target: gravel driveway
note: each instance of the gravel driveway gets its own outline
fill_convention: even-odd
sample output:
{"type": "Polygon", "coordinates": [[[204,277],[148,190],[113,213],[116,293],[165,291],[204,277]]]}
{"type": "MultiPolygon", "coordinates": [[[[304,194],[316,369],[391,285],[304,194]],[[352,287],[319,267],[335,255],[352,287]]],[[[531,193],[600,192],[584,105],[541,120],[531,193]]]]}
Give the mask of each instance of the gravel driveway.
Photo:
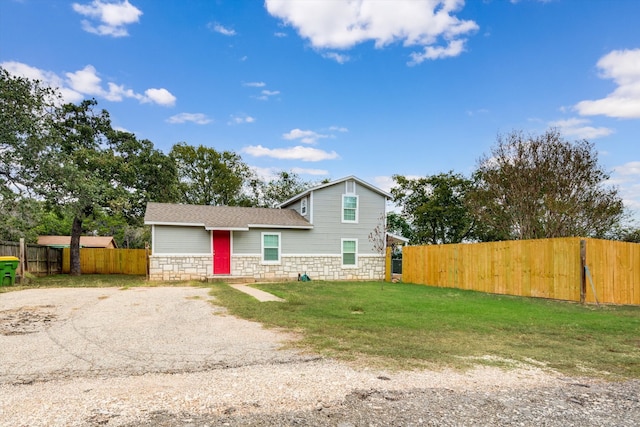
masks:
{"type": "Polygon", "coordinates": [[[211,303],[207,288],[101,288],[97,289],[38,289],[0,294],[0,426],[101,426],[308,425],[344,426],[385,425],[503,425],[592,426],[605,425],[634,426],[640,424],[640,381],[613,383],[565,377],[532,366],[504,371],[497,368],[483,367],[464,373],[450,371],[388,372],[344,364],[281,347],[293,336],[263,328],[258,324],[234,318],[211,303]]]}

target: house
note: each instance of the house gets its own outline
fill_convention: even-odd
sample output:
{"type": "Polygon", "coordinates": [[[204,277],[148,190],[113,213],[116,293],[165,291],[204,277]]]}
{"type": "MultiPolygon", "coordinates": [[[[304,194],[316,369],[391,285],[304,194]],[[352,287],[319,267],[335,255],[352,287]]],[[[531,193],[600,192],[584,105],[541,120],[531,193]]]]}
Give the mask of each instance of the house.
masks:
{"type": "MultiPolygon", "coordinates": [[[[80,236],[80,248],[107,248],[112,249],[117,247],[116,243],[113,236],[80,236]]],[[[40,245],[58,248],[70,248],[71,236],[39,236],[37,243],[40,245]]]]}
{"type": "Polygon", "coordinates": [[[391,195],[356,177],[351,176],[312,188],[284,202],[277,208],[258,208],[148,203],[144,223],[152,226],[152,252],[149,271],[151,280],[177,280],[204,279],[214,277],[245,277],[260,280],[295,280],[305,272],[312,280],[376,280],[384,278],[385,268],[384,248],[386,241],[382,232],[381,242],[370,241],[370,234],[378,235],[384,230],[386,202],[391,195]]]}

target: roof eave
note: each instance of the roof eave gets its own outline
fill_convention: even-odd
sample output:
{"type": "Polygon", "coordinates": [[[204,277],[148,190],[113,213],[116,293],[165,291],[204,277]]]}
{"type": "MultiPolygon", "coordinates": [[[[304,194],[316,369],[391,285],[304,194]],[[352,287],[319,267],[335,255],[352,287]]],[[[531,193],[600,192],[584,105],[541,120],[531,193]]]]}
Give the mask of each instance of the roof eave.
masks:
{"type": "Polygon", "coordinates": [[[248,224],[249,228],[272,228],[293,229],[314,229],[313,225],[294,225],[272,224],[248,224]]]}
{"type": "Polygon", "coordinates": [[[387,199],[391,199],[392,195],[372,185],[353,175],[351,175],[346,177],[323,184],[309,189],[281,203],[276,207],[281,208],[287,206],[304,197],[314,191],[344,182],[349,180],[353,180],[367,188],[383,196],[387,199]]]}

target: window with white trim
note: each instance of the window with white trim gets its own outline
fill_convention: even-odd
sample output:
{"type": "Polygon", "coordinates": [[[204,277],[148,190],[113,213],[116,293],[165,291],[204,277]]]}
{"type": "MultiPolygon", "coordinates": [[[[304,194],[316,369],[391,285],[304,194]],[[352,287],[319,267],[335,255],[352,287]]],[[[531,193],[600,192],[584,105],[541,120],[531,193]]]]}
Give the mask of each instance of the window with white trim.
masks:
{"type": "Polygon", "coordinates": [[[262,262],[266,264],[280,264],[281,246],[281,233],[262,233],[262,262]]]}
{"type": "Polygon", "coordinates": [[[342,223],[358,223],[358,195],[342,195],[342,223]]]}
{"type": "Polygon", "coordinates": [[[355,194],[356,192],[356,182],[352,180],[350,180],[345,182],[345,193],[348,194],[355,194]]]}
{"type": "Polygon", "coordinates": [[[304,216],[305,215],[307,215],[307,199],[306,197],[302,199],[301,202],[300,214],[304,216]]]}
{"type": "Polygon", "coordinates": [[[341,239],[342,251],[342,267],[357,267],[357,249],[358,243],[357,239],[341,239]]]}

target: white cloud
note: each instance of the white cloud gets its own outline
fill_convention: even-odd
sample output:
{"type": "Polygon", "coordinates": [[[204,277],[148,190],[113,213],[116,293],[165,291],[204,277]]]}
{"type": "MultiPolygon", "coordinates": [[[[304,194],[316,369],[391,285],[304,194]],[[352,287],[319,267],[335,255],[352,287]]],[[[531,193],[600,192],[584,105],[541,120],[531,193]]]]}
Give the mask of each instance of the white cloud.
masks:
{"type": "Polygon", "coordinates": [[[601,137],[607,136],[613,133],[612,129],[604,127],[597,127],[589,126],[590,121],[586,119],[572,118],[571,119],[554,121],[549,123],[550,126],[558,128],[564,136],[574,136],[580,139],[595,139],[601,137]]]}
{"type": "Polygon", "coordinates": [[[469,110],[467,111],[467,115],[471,117],[478,115],[482,115],[490,113],[488,109],[480,108],[481,109],[473,110],[469,110]]]}
{"type": "Polygon", "coordinates": [[[640,161],[632,161],[620,166],[615,167],[614,170],[617,174],[625,176],[636,176],[640,179],[640,161]]]}
{"type": "Polygon", "coordinates": [[[102,96],[105,92],[100,84],[102,80],[98,77],[96,69],[92,65],[87,65],[82,69],[72,73],[72,72],[65,73],[68,82],[72,89],[80,93],[98,96],[102,96]]]}
{"type": "Polygon", "coordinates": [[[227,123],[230,125],[244,124],[251,123],[255,122],[255,118],[252,117],[247,115],[238,115],[240,116],[231,115],[231,120],[227,123]]]}
{"type": "Polygon", "coordinates": [[[349,49],[360,43],[374,41],[376,48],[382,48],[390,44],[401,42],[405,47],[418,46],[424,48],[422,53],[415,52],[411,55],[413,65],[428,59],[436,59],[459,55],[463,50],[465,36],[477,30],[479,26],[473,21],[460,19],[453,15],[464,6],[464,0],[402,0],[386,1],[370,0],[348,1],[315,1],[265,0],[265,6],[270,14],[296,29],[302,38],[308,39],[315,49],[349,49]]]}
{"type": "Polygon", "coordinates": [[[129,35],[125,26],[127,25],[139,22],[139,18],[143,14],[141,10],[130,4],[128,0],[117,2],[95,0],[88,4],[73,3],[72,7],[74,11],[94,21],[82,20],[83,29],[88,32],[99,35],[105,35],[115,37],[121,37],[129,35]]]}
{"type": "Polygon", "coordinates": [[[43,85],[59,90],[64,102],[77,103],[88,97],[100,97],[117,103],[125,98],[132,98],[144,103],[155,103],[167,106],[174,105],[176,98],[167,89],[149,89],[143,94],[137,93],[131,89],[127,89],[122,85],[118,85],[112,82],[107,82],[106,89],[102,84],[102,80],[94,66],[88,65],[78,71],[65,73],[65,79],[50,71],[43,70],[18,62],[11,61],[0,63],[0,65],[13,75],[40,80],[43,85]]]}
{"type": "Polygon", "coordinates": [[[384,191],[389,192],[390,192],[391,188],[395,186],[396,185],[394,180],[393,180],[392,176],[377,176],[373,178],[374,185],[384,191]]]}
{"type": "Polygon", "coordinates": [[[212,23],[210,23],[207,25],[209,29],[220,34],[227,36],[234,36],[236,35],[236,31],[230,28],[225,27],[222,25],[216,22],[212,23]]]}
{"type": "Polygon", "coordinates": [[[166,121],[172,124],[179,124],[183,123],[190,122],[201,125],[204,125],[212,122],[213,120],[209,118],[204,114],[200,113],[182,113],[169,117],[166,121]]]}
{"type": "Polygon", "coordinates": [[[331,59],[339,63],[339,64],[343,64],[347,62],[351,59],[350,56],[344,54],[340,54],[335,52],[326,52],[321,54],[324,58],[331,59]]]}
{"type": "Polygon", "coordinates": [[[638,220],[640,220],[640,161],[632,161],[620,166],[614,167],[614,171],[612,175],[612,181],[619,187],[621,196],[623,200],[624,205],[635,213],[638,220]]]}
{"type": "Polygon", "coordinates": [[[313,131],[309,130],[302,130],[296,128],[287,133],[282,135],[283,139],[288,140],[294,140],[298,139],[302,142],[306,144],[315,144],[317,141],[319,139],[328,137],[328,135],[319,134],[313,131]]]}
{"type": "Polygon", "coordinates": [[[257,99],[262,100],[267,100],[271,97],[280,94],[280,91],[262,90],[261,93],[261,95],[257,97],[257,99]]]}
{"type": "MultiPolygon", "coordinates": [[[[267,181],[278,179],[283,169],[275,167],[267,167],[249,166],[256,174],[260,179],[266,182],[267,181]]],[[[329,174],[327,170],[317,169],[312,169],[295,167],[290,170],[296,174],[302,175],[325,176],[329,174]]]]}
{"type": "Polygon", "coordinates": [[[346,133],[344,132],[348,132],[348,129],[345,127],[335,126],[331,126],[329,129],[332,131],[346,133]]]}
{"type": "Polygon", "coordinates": [[[427,59],[431,59],[432,60],[458,56],[464,51],[464,40],[452,40],[445,46],[426,46],[422,53],[413,52],[410,56],[413,59],[408,63],[411,65],[417,65],[427,59]]]}
{"type": "Polygon", "coordinates": [[[329,152],[311,147],[298,146],[287,148],[281,148],[271,149],[264,147],[261,144],[256,146],[250,146],[243,148],[243,152],[256,157],[267,157],[288,160],[297,160],[311,162],[326,160],[330,160],[339,158],[339,155],[334,151],[329,152]]]}
{"type": "Polygon", "coordinates": [[[281,171],[281,169],[274,167],[267,167],[249,166],[255,173],[260,180],[267,182],[278,178],[278,176],[281,171]]]}
{"type": "Polygon", "coordinates": [[[60,76],[50,71],[42,70],[23,63],[12,61],[8,61],[0,63],[1,67],[8,71],[11,75],[28,78],[34,80],[39,80],[44,86],[52,88],[58,88],[64,102],[70,102],[74,103],[82,101],[84,99],[84,95],[70,88],[60,76]]]}
{"type": "Polygon", "coordinates": [[[283,32],[275,32],[274,35],[275,37],[282,38],[287,37],[287,34],[283,32]]]}
{"type": "Polygon", "coordinates": [[[265,87],[266,85],[266,83],[262,82],[246,82],[248,83],[243,83],[243,86],[250,87],[265,87]]]}
{"type": "Polygon", "coordinates": [[[594,100],[584,100],[575,105],[575,109],[582,115],[603,115],[618,118],[640,118],[640,48],[631,50],[615,50],[604,56],[598,61],[597,66],[600,70],[600,77],[607,79],[611,79],[619,86],[605,98],[594,100]]]}
{"type": "Polygon", "coordinates": [[[160,105],[167,106],[173,106],[177,98],[167,90],[163,88],[150,88],[145,91],[146,96],[143,100],[143,102],[151,102],[156,103],[160,105]]]}

